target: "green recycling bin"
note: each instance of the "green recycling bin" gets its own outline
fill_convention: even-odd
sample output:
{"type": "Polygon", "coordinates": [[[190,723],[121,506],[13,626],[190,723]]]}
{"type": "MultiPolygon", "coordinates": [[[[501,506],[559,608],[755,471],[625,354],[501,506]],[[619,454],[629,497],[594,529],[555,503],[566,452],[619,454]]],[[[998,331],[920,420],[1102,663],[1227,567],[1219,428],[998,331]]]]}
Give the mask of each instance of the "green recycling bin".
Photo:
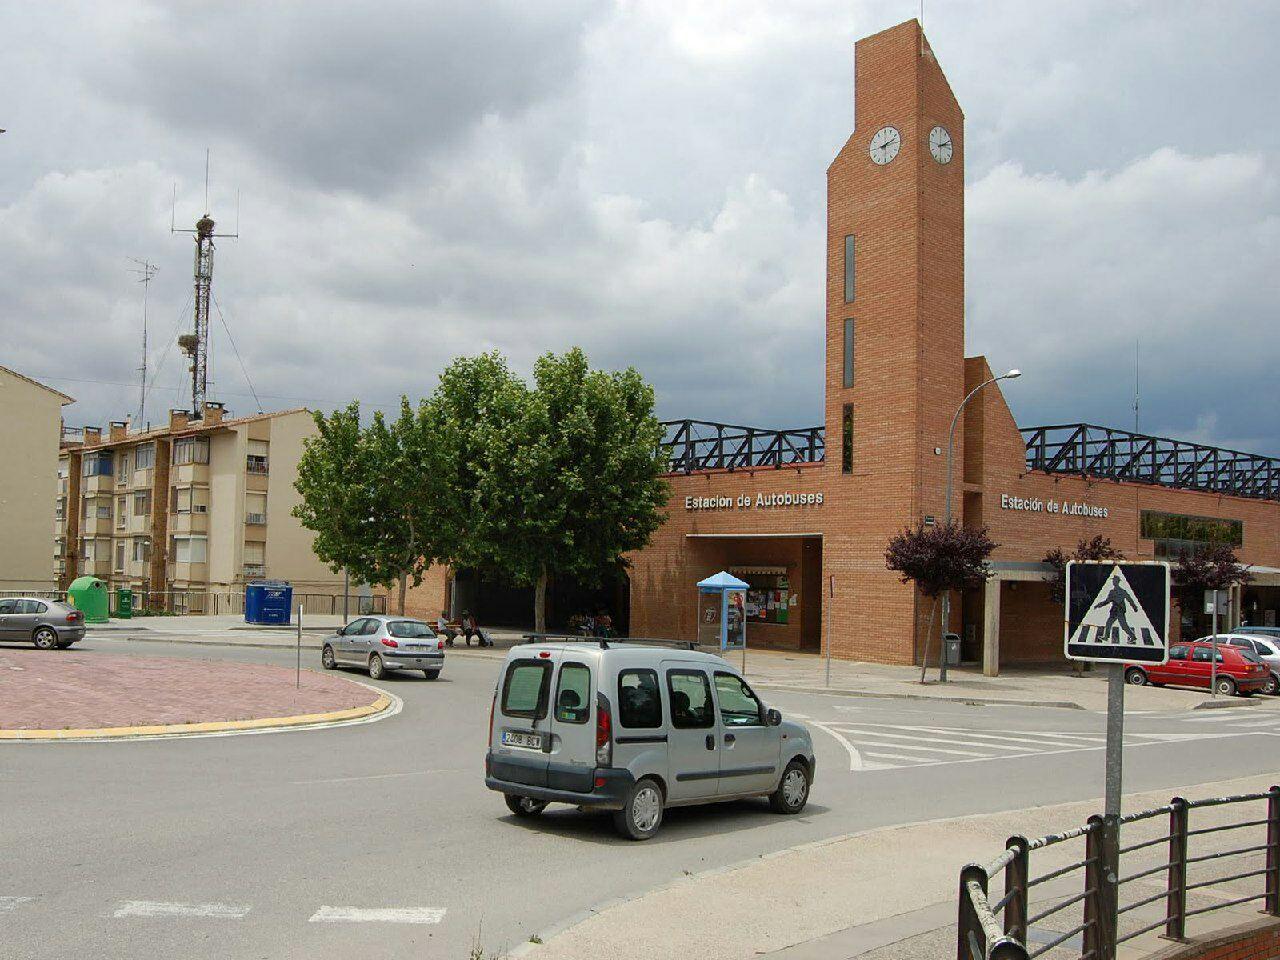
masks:
{"type": "Polygon", "coordinates": [[[125,588],[118,588],[116,595],[116,604],[115,617],[122,619],[128,619],[132,617],[132,590],[125,588]]]}
{"type": "Polygon", "coordinates": [[[67,592],[68,601],[84,614],[86,623],[105,623],[109,621],[109,596],[106,583],[98,578],[87,576],[83,576],[74,580],[69,586],[67,592]]]}

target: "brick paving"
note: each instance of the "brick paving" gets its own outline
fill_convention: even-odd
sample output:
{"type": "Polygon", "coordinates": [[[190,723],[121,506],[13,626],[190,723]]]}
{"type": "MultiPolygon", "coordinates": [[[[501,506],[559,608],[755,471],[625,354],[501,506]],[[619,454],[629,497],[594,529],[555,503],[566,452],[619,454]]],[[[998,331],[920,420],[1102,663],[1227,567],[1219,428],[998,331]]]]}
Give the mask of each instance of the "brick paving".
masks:
{"type": "Polygon", "coordinates": [[[137,656],[119,657],[99,654],[14,648],[0,650],[0,729],[74,729],[258,719],[335,711],[365,706],[377,699],[377,694],[341,675],[302,670],[300,689],[296,688],[294,669],[268,665],[137,656]]]}

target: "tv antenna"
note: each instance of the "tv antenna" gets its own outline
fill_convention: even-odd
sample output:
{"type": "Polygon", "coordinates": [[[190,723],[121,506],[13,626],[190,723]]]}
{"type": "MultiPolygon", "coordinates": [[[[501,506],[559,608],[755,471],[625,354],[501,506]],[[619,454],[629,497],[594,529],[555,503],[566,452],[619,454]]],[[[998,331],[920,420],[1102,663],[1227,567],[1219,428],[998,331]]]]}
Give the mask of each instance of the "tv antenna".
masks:
{"type": "Polygon", "coordinates": [[[206,148],[205,193],[205,213],[196,223],[194,229],[176,228],[176,182],[173,189],[173,205],[171,209],[171,233],[192,233],[195,239],[193,319],[193,331],[178,337],[178,344],[183,353],[191,358],[192,390],[192,419],[197,420],[203,417],[207,386],[210,308],[215,238],[237,238],[239,234],[239,195],[237,191],[236,232],[228,234],[216,234],[215,221],[210,217],[208,200],[210,151],[206,148]]]}
{"type": "Polygon", "coordinates": [[[145,259],[135,258],[128,258],[138,266],[128,271],[136,274],[144,287],[142,306],[142,348],[140,369],[140,395],[137,422],[142,425],[145,421],[145,402],[147,387],[148,326],[147,315],[149,285],[159,268],[145,259]]]}

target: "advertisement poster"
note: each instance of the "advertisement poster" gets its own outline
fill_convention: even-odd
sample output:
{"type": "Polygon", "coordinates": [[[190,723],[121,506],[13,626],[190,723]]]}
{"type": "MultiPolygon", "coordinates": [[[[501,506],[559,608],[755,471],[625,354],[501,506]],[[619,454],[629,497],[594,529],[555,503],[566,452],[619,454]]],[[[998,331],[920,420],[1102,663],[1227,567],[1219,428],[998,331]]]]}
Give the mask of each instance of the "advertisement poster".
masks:
{"type": "Polygon", "coordinates": [[[739,648],[745,645],[746,603],[746,592],[741,590],[731,590],[726,592],[725,600],[727,605],[726,618],[725,648],[739,648]]]}

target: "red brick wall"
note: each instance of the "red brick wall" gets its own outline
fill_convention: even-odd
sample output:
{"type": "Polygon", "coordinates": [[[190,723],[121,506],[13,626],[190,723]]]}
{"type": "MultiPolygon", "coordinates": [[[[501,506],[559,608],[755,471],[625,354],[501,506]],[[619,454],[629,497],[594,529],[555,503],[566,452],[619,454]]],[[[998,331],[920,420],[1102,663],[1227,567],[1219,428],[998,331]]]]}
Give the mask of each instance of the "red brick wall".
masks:
{"type": "MultiPolygon", "coordinates": [[[[448,586],[450,574],[449,567],[436,565],[428,568],[420,585],[407,590],[406,595],[404,615],[415,617],[433,623],[448,606],[448,586]]],[[[398,612],[398,588],[388,592],[389,599],[388,608],[389,612],[398,612]]]]}
{"type": "Polygon", "coordinates": [[[1188,944],[1170,946],[1150,956],[1149,960],[1274,960],[1280,956],[1280,921],[1270,918],[1250,922],[1202,937],[1197,938],[1188,944]]]}

